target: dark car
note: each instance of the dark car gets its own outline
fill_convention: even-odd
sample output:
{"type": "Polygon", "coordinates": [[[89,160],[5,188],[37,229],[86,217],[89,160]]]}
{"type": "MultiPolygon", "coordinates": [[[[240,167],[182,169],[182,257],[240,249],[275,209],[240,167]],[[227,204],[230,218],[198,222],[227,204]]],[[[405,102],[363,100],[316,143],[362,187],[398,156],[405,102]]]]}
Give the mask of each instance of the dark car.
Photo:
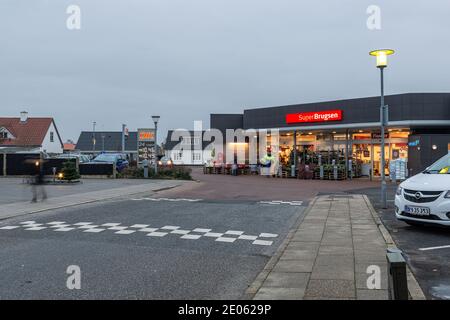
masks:
{"type": "Polygon", "coordinates": [[[124,154],[116,153],[104,153],[97,156],[97,157],[92,160],[92,162],[97,163],[115,163],[117,171],[119,172],[128,167],[129,163],[124,154]]]}

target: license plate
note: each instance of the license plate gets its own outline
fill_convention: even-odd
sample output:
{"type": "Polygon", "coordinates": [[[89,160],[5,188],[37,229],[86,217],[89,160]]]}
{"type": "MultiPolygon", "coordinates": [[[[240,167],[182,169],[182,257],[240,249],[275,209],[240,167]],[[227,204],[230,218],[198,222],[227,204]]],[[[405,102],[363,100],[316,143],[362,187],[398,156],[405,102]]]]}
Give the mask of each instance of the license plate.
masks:
{"type": "Polygon", "coordinates": [[[409,206],[405,206],[405,212],[409,213],[413,215],[422,216],[426,216],[430,215],[430,208],[424,207],[409,206]]]}

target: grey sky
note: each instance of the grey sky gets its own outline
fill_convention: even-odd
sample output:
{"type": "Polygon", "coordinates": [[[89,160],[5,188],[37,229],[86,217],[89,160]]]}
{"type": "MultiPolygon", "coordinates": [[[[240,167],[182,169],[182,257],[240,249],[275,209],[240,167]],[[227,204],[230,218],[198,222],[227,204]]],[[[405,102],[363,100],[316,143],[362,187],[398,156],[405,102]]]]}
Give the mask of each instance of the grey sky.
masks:
{"type": "Polygon", "coordinates": [[[446,0],[419,1],[397,0],[323,0],[319,1],[285,0],[0,0],[0,116],[17,116],[22,109],[29,111],[31,116],[54,116],[64,139],[77,139],[81,130],[91,130],[93,120],[97,121],[99,130],[120,130],[122,121],[131,129],[152,126],[150,114],[161,114],[161,136],[171,128],[193,128],[193,120],[203,120],[209,126],[209,113],[227,113],[240,112],[245,108],[377,95],[379,91],[377,69],[367,51],[381,47],[392,47],[398,51],[391,59],[386,81],[387,93],[422,92],[450,92],[450,42],[450,2],[446,0]],[[366,27],[366,9],[370,4],[379,5],[382,11],[382,30],[373,32],[366,27]],[[81,31],[71,31],[66,28],[66,9],[71,3],[81,6],[81,31]]]}

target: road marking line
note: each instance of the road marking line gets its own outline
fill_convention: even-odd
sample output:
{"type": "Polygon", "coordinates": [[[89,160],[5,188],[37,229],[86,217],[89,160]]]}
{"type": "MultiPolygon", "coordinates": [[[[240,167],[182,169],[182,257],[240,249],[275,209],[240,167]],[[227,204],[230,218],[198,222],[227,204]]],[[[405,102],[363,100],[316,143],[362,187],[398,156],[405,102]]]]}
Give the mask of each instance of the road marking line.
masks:
{"type": "Polygon", "coordinates": [[[102,226],[108,226],[113,227],[118,226],[122,223],[106,223],[101,225],[102,226]]]}
{"type": "Polygon", "coordinates": [[[160,228],[144,228],[137,231],[146,232],[153,232],[158,230],[160,228]]]}
{"type": "Polygon", "coordinates": [[[195,229],[191,231],[195,232],[206,233],[207,233],[211,231],[213,229],[198,228],[195,229]]]}
{"type": "Polygon", "coordinates": [[[89,228],[91,229],[87,229],[82,232],[85,232],[98,233],[106,230],[107,229],[93,228],[89,228]]]}
{"type": "Polygon", "coordinates": [[[214,241],[225,242],[233,243],[237,238],[221,237],[218,238],[214,241]]]}
{"type": "Polygon", "coordinates": [[[68,224],[58,224],[56,225],[52,225],[48,228],[62,228],[69,227],[72,225],[68,224]]]}
{"type": "Polygon", "coordinates": [[[423,248],[419,248],[420,251],[425,251],[434,250],[441,249],[450,248],[450,245],[446,245],[442,246],[431,247],[423,248]]]}
{"type": "Polygon", "coordinates": [[[186,239],[196,240],[202,237],[201,235],[191,235],[187,234],[182,236],[179,238],[186,239]]]}
{"type": "Polygon", "coordinates": [[[247,240],[255,240],[259,237],[256,236],[246,235],[242,235],[238,237],[238,239],[247,240]]]}
{"type": "Polygon", "coordinates": [[[33,224],[36,222],[34,221],[25,221],[23,222],[19,223],[21,224],[33,224]]]}
{"type": "Polygon", "coordinates": [[[279,236],[277,234],[267,233],[260,233],[259,237],[266,238],[274,238],[279,236]]]}
{"type": "Polygon", "coordinates": [[[273,242],[271,241],[260,240],[256,240],[252,242],[252,244],[259,245],[269,246],[272,245],[273,242]]]}
{"type": "Polygon", "coordinates": [[[168,230],[176,230],[180,228],[179,226],[172,226],[168,225],[170,226],[164,226],[159,229],[168,230]]]}
{"type": "Polygon", "coordinates": [[[1,227],[0,229],[3,230],[10,230],[18,228],[20,228],[20,226],[4,226],[6,227],[1,227]]]}
{"type": "Polygon", "coordinates": [[[136,230],[119,230],[121,231],[116,231],[115,234],[131,234],[136,232],[136,230]]]}
{"type": "Polygon", "coordinates": [[[229,230],[224,233],[227,235],[241,235],[245,232],[243,231],[237,231],[233,230],[229,230]]]}
{"type": "Polygon", "coordinates": [[[97,225],[82,225],[77,228],[82,229],[90,229],[95,228],[100,226],[97,225]]]}
{"type": "Polygon", "coordinates": [[[167,235],[169,233],[163,232],[154,232],[147,234],[147,236],[158,237],[162,237],[167,235]]]}
{"type": "Polygon", "coordinates": [[[133,224],[135,225],[131,225],[130,228],[140,228],[138,229],[145,228],[146,228],[150,225],[146,224],[133,224]]]}
{"type": "Polygon", "coordinates": [[[54,229],[54,231],[66,232],[69,231],[76,229],[74,228],[63,227],[63,228],[54,229]]]}
{"type": "Polygon", "coordinates": [[[218,238],[223,236],[223,233],[219,233],[209,232],[207,233],[205,233],[204,236],[207,237],[214,237],[218,238]]]}
{"type": "Polygon", "coordinates": [[[63,221],[52,221],[54,222],[50,222],[46,224],[53,225],[59,225],[67,223],[63,221]]]}
{"type": "MultiPolygon", "coordinates": [[[[127,235],[139,232],[146,232],[146,236],[157,237],[163,237],[170,234],[179,235],[181,239],[197,240],[203,237],[215,238],[214,241],[232,243],[238,240],[250,240],[252,244],[268,246],[273,244],[273,241],[267,241],[260,238],[275,238],[279,235],[271,233],[260,233],[258,236],[254,235],[246,235],[244,231],[232,230],[228,230],[223,233],[215,232],[208,228],[196,228],[192,230],[186,229],[180,229],[180,226],[167,225],[160,228],[150,228],[148,224],[134,224],[130,226],[125,226],[120,223],[107,223],[96,225],[91,222],[87,222],[69,223],[60,221],[56,221],[45,223],[37,223],[34,221],[28,221],[19,225],[13,225],[0,227],[0,230],[4,230],[23,229],[28,231],[51,230],[49,231],[68,232],[74,230],[82,230],[83,232],[96,233],[111,230],[118,234],[127,235]],[[193,232],[198,234],[193,234],[193,232]]],[[[424,248],[420,250],[435,249],[433,248],[424,248]]],[[[450,246],[436,247],[441,248],[450,247],[450,246]]]]}
{"type": "Polygon", "coordinates": [[[190,230],[181,230],[177,229],[179,230],[174,230],[169,233],[174,234],[181,234],[185,235],[191,232],[190,230]]]}
{"type": "Polygon", "coordinates": [[[129,227],[123,226],[115,226],[107,228],[109,230],[115,230],[119,231],[127,229],[129,227]]]}
{"type": "Polygon", "coordinates": [[[278,205],[285,204],[283,205],[299,206],[303,205],[303,201],[297,200],[291,201],[273,200],[271,201],[259,201],[260,204],[278,205]]]}

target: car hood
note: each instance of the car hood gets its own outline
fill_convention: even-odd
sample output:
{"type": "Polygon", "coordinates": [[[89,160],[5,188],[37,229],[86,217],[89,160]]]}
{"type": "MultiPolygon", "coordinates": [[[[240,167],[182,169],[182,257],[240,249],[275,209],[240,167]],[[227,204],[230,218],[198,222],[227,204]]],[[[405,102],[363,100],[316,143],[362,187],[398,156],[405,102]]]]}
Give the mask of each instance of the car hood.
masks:
{"type": "Polygon", "coordinates": [[[421,191],[441,191],[450,190],[450,174],[428,174],[420,173],[410,178],[399,185],[403,188],[421,191]]]}

